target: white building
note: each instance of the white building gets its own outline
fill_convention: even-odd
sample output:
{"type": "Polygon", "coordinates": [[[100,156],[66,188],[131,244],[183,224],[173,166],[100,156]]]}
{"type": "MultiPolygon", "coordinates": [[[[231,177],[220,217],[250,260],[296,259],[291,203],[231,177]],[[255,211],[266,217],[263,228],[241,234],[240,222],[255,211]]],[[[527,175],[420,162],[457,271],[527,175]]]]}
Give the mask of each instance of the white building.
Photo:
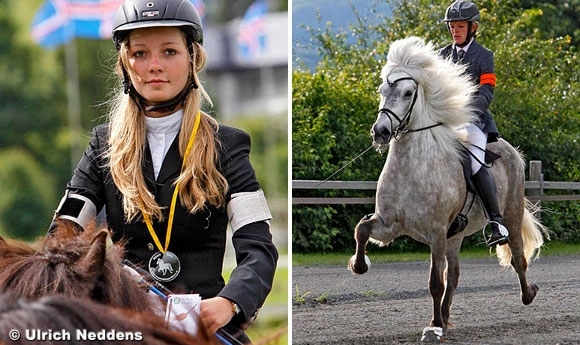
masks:
{"type": "Polygon", "coordinates": [[[215,104],[216,116],[221,119],[227,119],[238,116],[267,115],[277,115],[286,114],[288,110],[289,46],[288,12],[275,12],[266,14],[263,24],[264,32],[263,44],[245,57],[238,44],[238,34],[243,19],[236,19],[222,26],[206,26],[204,33],[204,45],[208,54],[208,66],[206,67],[205,84],[215,104]]]}

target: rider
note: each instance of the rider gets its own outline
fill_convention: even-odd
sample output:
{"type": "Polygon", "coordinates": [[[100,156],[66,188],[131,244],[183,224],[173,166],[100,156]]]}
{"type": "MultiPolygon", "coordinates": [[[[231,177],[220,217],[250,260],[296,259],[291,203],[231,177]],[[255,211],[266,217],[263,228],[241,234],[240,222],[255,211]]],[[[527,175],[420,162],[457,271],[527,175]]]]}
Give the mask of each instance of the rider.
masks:
{"type": "Polygon", "coordinates": [[[509,231],[502,224],[502,217],[498,203],[496,185],[493,175],[484,164],[486,144],[490,142],[495,142],[499,136],[497,128],[489,108],[493,99],[496,82],[496,77],[494,73],[494,57],[493,52],[479,44],[476,40],[476,35],[479,23],[480,14],[476,5],[470,1],[462,0],[456,0],[447,9],[443,20],[454,42],[441,49],[439,53],[445,58],[451,57],[454,62],[467,65],[466,73],[479,85],[478,91],[475,95],[471,105],[477,110],[478,119],[466,127],[470,144],[468,148],[471,157],[472,179],[476,190],[488,215],[488,222],[493,233],[486,241],[489,246],[508,244],[509,231]]]}
{"type": "Polygon", "coordinates": [[[79,163],[55,214],[55,221],[73,221],[82,230],[101,210],[106,209],[107,225],[115,242],[122,241],[125,245],[127,259],[142,267],[148,267],[152,276],[175,293],[198,293],[201,297],[199,320],[210,335],[223,327],[245,344],[250,342],[242,329],[253,320],[271,290],[278,254],[272,240],[269,222],[271,214],[249,158],[251,137],[241,130],[221,124],[201,109],[203,100],[212,103],[198,76],[208,59],[203,46],[203,26],[199,15],[190,0],[125,0],[114,17],[112,35],[118,53],[116,71],[121,82],[109,103],[108,123],[95,127],[91,141],[79,163]],[[226,283],[222,275],[227,235],[227,229],[231,229],[231,241],[236,254],[237,264],[226,283]]]}

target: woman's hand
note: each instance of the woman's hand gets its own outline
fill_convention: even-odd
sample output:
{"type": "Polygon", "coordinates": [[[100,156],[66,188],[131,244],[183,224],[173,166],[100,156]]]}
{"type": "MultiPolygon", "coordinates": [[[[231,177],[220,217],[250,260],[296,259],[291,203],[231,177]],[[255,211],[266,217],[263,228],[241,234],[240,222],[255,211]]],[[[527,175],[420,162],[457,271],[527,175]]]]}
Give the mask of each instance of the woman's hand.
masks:
{"type": "Polygon", "coordinates": [[[215,334],[218,329],[228,324],[235,314],[232,307],[232,302],[224,297],[216,297],[210,298],[201,301],[200,312],[200,320],[202,325],[207,333],[208,334],[215,334]]]}

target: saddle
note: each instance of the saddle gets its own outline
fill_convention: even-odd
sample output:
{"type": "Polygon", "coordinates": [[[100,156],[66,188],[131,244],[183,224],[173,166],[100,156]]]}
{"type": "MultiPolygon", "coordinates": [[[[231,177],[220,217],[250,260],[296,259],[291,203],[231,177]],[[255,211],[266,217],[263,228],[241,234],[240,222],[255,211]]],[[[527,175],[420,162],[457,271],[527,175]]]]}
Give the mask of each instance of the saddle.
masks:
{"type": "MultiPolygon", "coordinates": [[[[468,193],[477,194],[475,187],[471,178],[472,174],[470,151],[465,147],[461,150],[461,157],[462,169],[466,185],[466,189],[468,193]]],[[[465,229],[468,224],[468,217],[464,214],[465,208],[465,203],[462,211],[457,216],[449,228],[447,234],[448,239],[461,232],[465,229]]],[[[488,165],[493,163],[493,162],[501,157],[500,155],[486,148],[485,153],[485,164],[488,165]]],[[[470,205],[465,213],[468,213],[472,205],[470,205]]]]}

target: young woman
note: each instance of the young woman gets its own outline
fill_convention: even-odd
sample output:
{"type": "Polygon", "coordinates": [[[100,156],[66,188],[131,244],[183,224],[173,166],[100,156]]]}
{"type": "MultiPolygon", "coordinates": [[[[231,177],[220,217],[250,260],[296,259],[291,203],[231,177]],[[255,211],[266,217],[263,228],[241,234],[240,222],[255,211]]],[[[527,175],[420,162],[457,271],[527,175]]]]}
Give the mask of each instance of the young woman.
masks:
{"type": "Polygon", "coordinates": [[[244,131],[222,125],[201,110],[202,98],[212,104],[197,75],[207,62],[203,45],[203,29],[199,15],[189,0],[126,0],[117,12],[113,27],[113,40],[118,51],[117,73],[122,81],[116,96],[110,103],[109,122],[94,128],[89,146],[78,165],[55,214],[55,218],[72,220],[81,229],[104,208],[108,226],[115,241],[123,240],[126,244],[128,259],[149,269],[153,277],[164,284],[175,293],[199,293],[202,297],[200,318],[204,327],[211,333],[224,326],[231,332],[252,320],[270,292],[278,256],[269,228],[270,211],[249,160],[250,138],[244,131]],[[238,263],[226,285],[221,275],[228,223],[233,231],[232,239],[238,263]]]}
{"type": "Polygon", "coordinates": [[[466,71],[479,86],[472,105],[477,111],[478,117],[477,121],[467,126],[468,138],[471,144],[468,148],[471,154],[472,178],[478,194],[487,213],[492,233],[487,240],[488,246],[508,244],[509,231],[502,224],[502,218],[497,199],[497,192],[494,178],[490,171],[482,164],[485,160],[485,150],[488,142],[498,141],[498,131],[489,107],[493,99],[496,82],[496,77],[494,71],[494,56],[492,52],[478,43],[475,38],[479,24],[480,14],[476,5],[469,1],[459,0],[452,3],[447,9],[443,21],[452,37],[453,43],[441,49],[440,54],[446,58],[451,57],[456,63],[468,65],[466,71]]]}

